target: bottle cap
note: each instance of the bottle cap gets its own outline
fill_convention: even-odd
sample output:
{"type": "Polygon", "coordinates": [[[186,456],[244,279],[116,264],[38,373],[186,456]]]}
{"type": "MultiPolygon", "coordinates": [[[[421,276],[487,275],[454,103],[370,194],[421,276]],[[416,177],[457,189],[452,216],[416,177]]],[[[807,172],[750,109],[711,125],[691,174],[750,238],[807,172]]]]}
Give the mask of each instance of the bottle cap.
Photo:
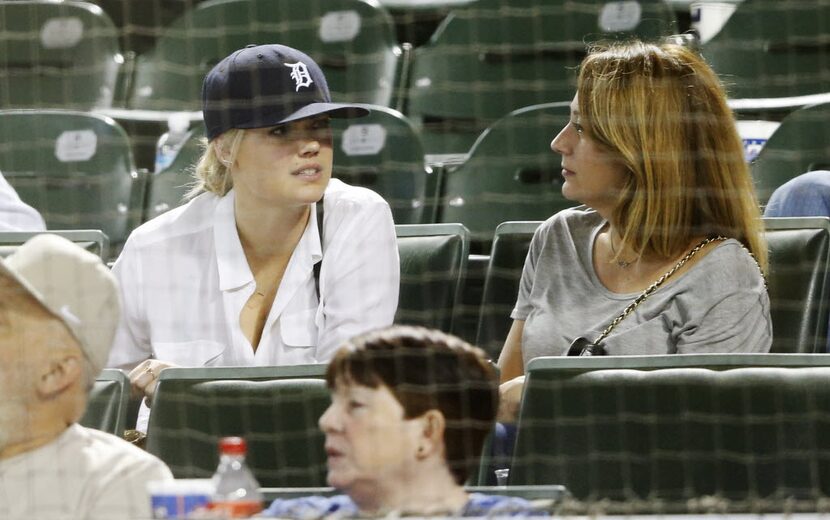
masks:
{"type": "Polygon", "coordinates": [[[247,451],[247,444],[244,438],[240,437],[222,437],[219,442],[219,448],[220,454],[237,455],[245,455],[247,451]]]}

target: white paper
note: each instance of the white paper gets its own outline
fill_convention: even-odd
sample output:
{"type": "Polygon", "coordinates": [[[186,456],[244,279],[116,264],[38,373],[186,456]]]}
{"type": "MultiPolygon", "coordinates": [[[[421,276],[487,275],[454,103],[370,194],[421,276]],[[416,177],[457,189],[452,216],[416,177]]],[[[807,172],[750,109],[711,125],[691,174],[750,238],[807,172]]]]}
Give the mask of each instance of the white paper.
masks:
{"type": "Polygon", "coordinates": [[[757,120],[753,121],[749,120],[741,120],[737,122],[737,128],[743,142],[746,162],[750,162],[756,158],[774,132],[780,126],[780,122],[757,120]]]}
{"type": "Polygon", "coordinates": [[[722,28],[737,8],[737,4],[733,2],[708,2],[698,2],[691,4],[690,8],[692,17],[691,28],[697,31],[701,44],[705,44],[715,36],[722,28]]]}
{"type": "Polygon", "coordinates": [[[341,144],[341,148],[346,155],[351,156],[356,156],[375,155],[384,149],[387,133],[385,128],[378,124],[352,124],[343,133],[341,144]]]}
{"type": "Polygon", "coordinates": [[[89,160],[95,155],[97,148],[97,134],[92,130],[78,130],[74,131],[66,131],[61,134],[56,141],[55,146],[55,155],[58,160],[62,162],[77,162],[89,160]]]}
{"type": "Polygon", "coordinates": [[[633,0],[607,2],[602,9],[599,18],[599,26],[602,31],[607,32],[630,31],[636,28],[639,24],[641,19],[642,11],[640,3],[633,0]]]}
{"type": "Polygon", "coordinates": [[[357,11],[349,10],[351,11],[332,11],[325,14],[321,19],[321,23],[319,31],[320,40],[326,43],[352,41],[359,34],[361,26],[361,18],[357,11]]]}
{"type": "Polygon", "coordinates": [[[40,36],[41,43],[44,48],[51,49],[66,49],[75,47],[81,41],[84,31],[83,24],[80,18],[74,17],[56,17],[48,20],[44,23],[41,29],[40,36]]]}

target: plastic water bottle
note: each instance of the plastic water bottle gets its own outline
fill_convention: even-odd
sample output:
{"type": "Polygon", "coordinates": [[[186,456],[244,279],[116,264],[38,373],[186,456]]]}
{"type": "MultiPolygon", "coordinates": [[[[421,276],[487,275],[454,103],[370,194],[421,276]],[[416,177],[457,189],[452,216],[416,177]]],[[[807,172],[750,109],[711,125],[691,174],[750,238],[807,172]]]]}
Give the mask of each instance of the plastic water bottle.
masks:
{"type": "Polygon", "coordinates": [[[245,462],[247,447],[246,441],[239,437],[224,437],[219,441],[220,460],[218,468],[212,478],[215,489],[211,502],[211,510],[221,518],[244,518],[252,516],[262,510],[262,496],[259,490],[259,484],[245,462]]]}
{"type": "Polygon", "coordinates": [[[190,123],[188,112],[176,112],[169,116],[168,121],[168,132],[162,135],[158,141],[155,162],[155,173],[158,173],[169,167],[173,162],[190,135],[188,131],[190,123]]]}

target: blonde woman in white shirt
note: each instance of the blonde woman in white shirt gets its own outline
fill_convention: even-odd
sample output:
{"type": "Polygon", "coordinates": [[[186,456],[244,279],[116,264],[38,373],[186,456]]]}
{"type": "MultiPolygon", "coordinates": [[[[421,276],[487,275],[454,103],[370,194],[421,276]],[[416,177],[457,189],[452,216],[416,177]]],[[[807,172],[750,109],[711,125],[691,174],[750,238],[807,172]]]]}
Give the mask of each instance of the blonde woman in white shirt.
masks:
{"type": "MultiPolygon", "coordinates": [[[[209,146],[197,167],[198,196],[185,205],[142,225],[130,237],[113,269],[122,284],[125,311],[109,364],[129,370],[134,389],[151,398],[161,369],[170,366],[280,365],[327,362],[342,341],[367,330],[391,324],[397,307],[399,284],[399,262],[393,221],[388,204],[376,193],[331,179],[333,152],[329,118],[365,115],[364,108],[332,103],[323,73],[310,57],[294,49],[279,45],[261,45],[238,50],[216,65],[204,80],[203,108],[209,146]],[[323,225],[318,227],[317,205],[323,196],[323,225]]],[[[146,411],[137,426],[143,430],[146,411]]]]}

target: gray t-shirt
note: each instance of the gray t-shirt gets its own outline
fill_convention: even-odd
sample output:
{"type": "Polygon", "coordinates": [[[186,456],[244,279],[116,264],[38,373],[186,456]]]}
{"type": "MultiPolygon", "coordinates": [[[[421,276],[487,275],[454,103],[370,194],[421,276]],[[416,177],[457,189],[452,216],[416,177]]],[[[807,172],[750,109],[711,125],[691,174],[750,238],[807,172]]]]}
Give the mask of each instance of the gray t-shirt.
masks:
{"type": "MultiPolygon", "coordinates": [[[[758,265],[737,240],[729,239],[722,242],[683,274],[669,279],[616,327],[603,342],[609,355],[631,355],[693,353],[769,352],[772,334],[768,295],[758,265]]],[[[592,254],[595,238],[606,222],[595,210],[583,206],[559,212],[542,224],[534,235],[524,267],[516,306],[511,314],[512,319],[525,320],[521,350],[525,364],[534,357],[565,354],[574,338],[583,336],[593,342],[601,332],[639,293],[622,294],[611,292],[599,280],[593,267],[592,254]]]]}

